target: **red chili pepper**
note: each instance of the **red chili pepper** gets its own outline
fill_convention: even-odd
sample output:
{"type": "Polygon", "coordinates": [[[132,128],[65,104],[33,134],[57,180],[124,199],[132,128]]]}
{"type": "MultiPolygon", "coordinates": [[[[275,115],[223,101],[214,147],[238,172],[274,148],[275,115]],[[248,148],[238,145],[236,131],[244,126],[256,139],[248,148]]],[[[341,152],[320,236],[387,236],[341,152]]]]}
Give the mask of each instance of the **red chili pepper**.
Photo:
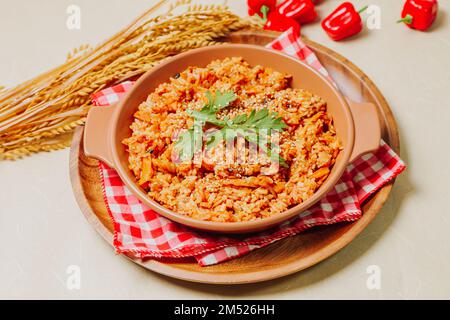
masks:
{"type": "Polygon", "coordinates": [[[314,21],[317,17],[317,13],[315,9],[314,3],[310,0],[287,0],[280,4],[277,8],[277,12],[281,15],[294,19],[301,24],[310,22],[314,21]]]}
{"type": "Polygon", "coordinates": [[[419,30],[424,31],[428,29],[432,25],[436,18],[438,10],[438,0],[407,0],[404,5],[401,17],[403,18],[397,22],[403,22],[410,28],[419,30]]]}
{"type": "Polygon", "coordinates": [[[338,41],[349,37],[359,33],[363,27],[361,18],[360,13],[367,9],[368,6],[363,7],[361,10],[357,11],[351,2],[344,2],[333,11],[329,16],[324,19],[322,23],[322,27],[333,40],[338,41]]]}
{"type": "Polygon", "coordinates": [[[264,27],[265,30],[271,30],[276,31],[283,32],[293,27],[293,33],[298,36],[300,36],[301,27],[299,23],[295,20],[287,17],[280,14],[276,11],[270,13],[267,15],[264,11],[263,13],[266,20],[264,27]]]}
{"type": "Polygon", "coordinates": [[[261,7],[266,6],[270,12],[274,12],[276,10],[276,6],[277,0],[247,0],[248,9],[248,13],[251,17],[255,14],[257,14],[263,17],[263,13],[261,11],[261,7]]]}

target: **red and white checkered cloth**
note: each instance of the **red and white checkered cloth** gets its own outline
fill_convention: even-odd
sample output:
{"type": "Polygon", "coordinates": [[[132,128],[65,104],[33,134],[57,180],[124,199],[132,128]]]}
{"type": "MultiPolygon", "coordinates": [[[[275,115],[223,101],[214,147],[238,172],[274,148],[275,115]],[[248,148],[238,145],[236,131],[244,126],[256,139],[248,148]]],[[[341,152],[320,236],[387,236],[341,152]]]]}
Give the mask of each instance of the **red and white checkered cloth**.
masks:
{"type": "MultiPolygon", "coordinates": [[[[294,235],[313,226],[326,225],[346,221],[358,220],[362,214],[360,204],[371,194],[395,177],[406,168],[404,163],[387,144],[381,141],[381,146],[376,152],[364,155],[349,165],[336,186],[318,203],[298,216],[268,231],[245,236],[219,236],[209,235],[190,229],[161,216],[144,205],[125,186],[114,169],[108,167],[101,162],[99,166],[102,178],[104,197],[111,217],[114,222],[114,245],[118,253],[131,252],[141,258],[171,258],[194,257],[201,266],[213,265],[242,255],[286,237],[294,235]]],[[[267,46],[299,58],[318,70],[329,79],[328,71],[322,66],[313,52],[298,38],[288,31],[267,46]]],[[[133,84],[130,80],[119,85],[100,91],[93,96],[93,104],[101,106],[117,102],[133,84]]]]}

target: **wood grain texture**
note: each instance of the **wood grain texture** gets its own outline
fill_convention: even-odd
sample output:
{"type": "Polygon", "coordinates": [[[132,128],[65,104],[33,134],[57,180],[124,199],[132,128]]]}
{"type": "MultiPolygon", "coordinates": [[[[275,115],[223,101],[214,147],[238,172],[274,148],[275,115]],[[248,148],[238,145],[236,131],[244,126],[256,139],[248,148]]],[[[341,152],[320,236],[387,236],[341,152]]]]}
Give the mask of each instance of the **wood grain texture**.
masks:
{"type": "MultiPolygon", "coordinates": [[[[372,221],[387,199],[394,183],[393,181],[371,197],[363,206],[363,217],[356,222],[336,224],[331,226],[317,227],[295,236],[284,239],[248,254],[243,257],[213,266],[201,267],[193,260],[171,261],[139,260],[128,254],[127,257],[147,269],[175,278],[196,282],[220,284],[233,284],[259,282],[284,276],[312,266],[332,255],[349,243],[372,221]]],[[[335,52],[308,39],[303,39],[308,46],[315,51],[319,59],[328,70],[337,82],[344,94],[357,101],[373,102],[378,108],[382,129],[382,137],[398,154],[400,149],[397,125],[388,104],[374,83],[358,68],[349,61],[335,52]]],[[[91,225],[112,245],[113,237],[113,226],[102,197],[101,183],[97,160],[86,157],[83,152],[83,128],[79,127],[75,133],[70,154],[70,173],[74,194],[81,210],[91,225]]],[[[237,43],[246,43],[264,45],[276,38],[277,32],[236,32],[225,40],[237,43]]]]}

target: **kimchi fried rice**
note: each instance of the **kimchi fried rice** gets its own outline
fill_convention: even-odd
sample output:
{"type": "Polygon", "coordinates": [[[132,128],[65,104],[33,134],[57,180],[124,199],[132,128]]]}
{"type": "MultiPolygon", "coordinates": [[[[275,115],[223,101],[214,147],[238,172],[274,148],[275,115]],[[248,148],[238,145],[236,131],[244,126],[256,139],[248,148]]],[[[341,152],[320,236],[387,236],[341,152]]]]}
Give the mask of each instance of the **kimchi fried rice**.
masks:
{"type": "MultiPolygon", "coordinates": [[[[327,178],[338,154],[342,148],[331,119],[327,114],[326,102],[309,91],[289,88],[290,76],[259,65],[251,66],[239,56],[213,61],[205,67],[190,67],[158,86],[138,108],[131,126],[132,135],[123,141],[129,152],[129,166],[141,187],[147,191],[149,197],[170,210],[199,220],[230,222],[255,220],[278,214],[310,198],[327,178]],[[200,162],[190,161],[179,163],[173,160],[173,152],[180,130],[192,128],[194,121],[186,110],[200,110],[208,103],[207,92],[234,92],[237,98],[227,107],[220,111],[221,116],[248,113],[266,108],[271,112],[276,112],[287,126],[279,135],[279,154],[288,166],[275,165],[267,157],[258,162],[235,161],[224,163],[216,160],[212,152],[224,145],[225,141],[207,152],[203,150],[200,162]]],[[[249,149],[244,142],[240,148],[249,149]]]]}

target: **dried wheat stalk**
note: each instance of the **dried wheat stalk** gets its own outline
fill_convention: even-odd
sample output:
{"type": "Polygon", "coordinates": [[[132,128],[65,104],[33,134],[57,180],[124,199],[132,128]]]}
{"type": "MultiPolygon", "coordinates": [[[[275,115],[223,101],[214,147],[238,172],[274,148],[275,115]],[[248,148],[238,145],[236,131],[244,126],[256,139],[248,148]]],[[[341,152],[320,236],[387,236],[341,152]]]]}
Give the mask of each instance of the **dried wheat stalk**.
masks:
{"type": "Polygon", "coordinates": [[[91,95],[107,87],[144,73],[165,58],[190,49],[216,44],[223,37],[234,31],[256,27],[255,22],[244,20],[228,11],[225,7],[213,5],[203,6],[190,4],[190,0],[180,0],[170,6],[167,12],[163,15],[152,17],[152,13],[168,1],[163,0],[136,19],[127,27],[95,48],[85,45],[76,48],[69,54],[66,63],[13,88],[0,90],[0,159],[14,160],[37,152],[57,150],[68,146],[74,129],[78,126],[84,124],[86,114],[91,106],[91,95]],[[183,9],[183,14],[174,14],[177,8],[183,9]]]}

